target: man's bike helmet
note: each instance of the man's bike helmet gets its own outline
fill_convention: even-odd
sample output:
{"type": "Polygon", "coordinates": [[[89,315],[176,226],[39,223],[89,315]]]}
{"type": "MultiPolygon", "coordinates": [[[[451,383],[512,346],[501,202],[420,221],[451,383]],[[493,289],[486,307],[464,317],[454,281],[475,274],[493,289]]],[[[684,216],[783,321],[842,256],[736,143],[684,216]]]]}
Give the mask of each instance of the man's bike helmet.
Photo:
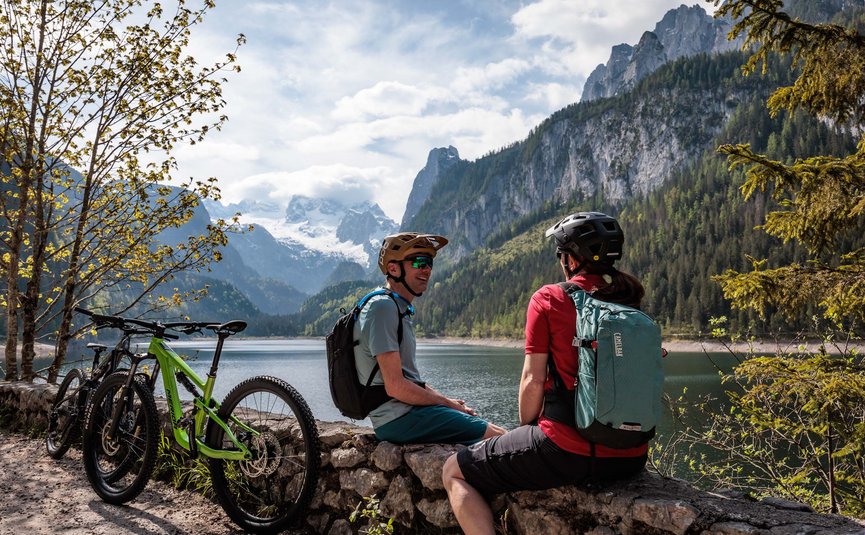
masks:
{"type": "Polygon", "coordinates": [[[546,231],[545,237],[554,237],[556,243],[557,253],[566,253],[589,262],[611,265],[621,257],[624,234],[616,219],[600,212],[579,212],[565,217],[546,231]]]}
{"type": "Polygon", "coordinates": [[[379,255],[378,266],[383,274],[388,275],[387,266],[390,262],[403,260],[408,257],[426,254],[435,258],[436,252],[447,244],[448,240],[442,236],[430,234],[422,234],[414,232],[406,232],[387,236],[383,240],[379,255]]]}

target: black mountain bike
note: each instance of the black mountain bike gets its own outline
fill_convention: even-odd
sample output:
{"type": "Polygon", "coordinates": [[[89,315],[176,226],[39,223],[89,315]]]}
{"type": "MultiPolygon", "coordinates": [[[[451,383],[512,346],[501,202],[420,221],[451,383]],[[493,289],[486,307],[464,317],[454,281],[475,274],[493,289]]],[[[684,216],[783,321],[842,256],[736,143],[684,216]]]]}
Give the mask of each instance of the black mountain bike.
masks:
{"type": "Polygon", "coordinates": [[[97,330],[110,327],[120,329],[123,334],[120,340],[110,352],[102,358],[108,346],[96,343],[88,343],[86,347],[94,352],[93,361],[89,371],[73,368],[65,376],[58,389],[49,417],[46,439],[46,448],[49,455],[56,459],[62,458],[69,448],[80,436],[86,408],[90,395],[104,378],[119,370],[123,362],[133,356],[130,350],[131,336],[150,333],[132,324],[126,324],[122,318],[97,314],[76,306],[75,311],[89,317],[97,330]]]}

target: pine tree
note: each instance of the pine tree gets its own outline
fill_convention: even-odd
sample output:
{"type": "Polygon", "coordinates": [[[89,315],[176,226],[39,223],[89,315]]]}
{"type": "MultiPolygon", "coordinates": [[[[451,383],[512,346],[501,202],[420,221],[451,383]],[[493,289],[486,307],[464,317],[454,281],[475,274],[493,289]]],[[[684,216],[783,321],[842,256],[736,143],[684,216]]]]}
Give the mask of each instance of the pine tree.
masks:
{"type": "MultiPolygon", "coordinates": [[[[819,155],[802,158],[788,164],[754,152],[749,145],[729,144],[720,146],[719,151],[729,156],[730,168],[747,167],[746,180],[740,189],[746,199],[768,189],[780,208],[769,213],[762,227],[769,235],[804,245],[809,254],[807,261],[769,268],[766,260],[753,260],[751,272],[728,271],[716,278],[721,283],[725,295],[736,307],[753,309],[761,313],[773,306],[792,317],[809,305],[816,305],[827,319],[836,321],[865,319],[865,248],[846,250],[839,248],[851,232],[862,232],[865,207],[865,137],[861,137],[855,153],[840,157],[819,155]]],[[[756,45],[756,50],[743,68],[745,73],[752,73],[761,65],[765,68],[773,52],[791,56],[798,76],[792,84],[777,89],[767,101],[771,115],[804,110],[841,128],[861,128],[865,119],[865,39],[856,29],[830,24],[806,24],[781,12],[782,0],[742,0],[723,4],[718,14],[739,18],[730,35],[746,34],[746,46],[756,45]]],[[[783,141],[792,137],[781,135],[783,141]]]]}
{"type": "MultiPolygon", "coordinates": [[[[752,492],[778,494],[830,511],[865,517],[865,367],[860,354],[841,343],[842,357],[829,357],[826,347],[833,341],[828,335],[816,353],[779,351],[775,356],[750,356],[723,380],[729,384],[730,411],[702,413],[707,428],[700,431],[688,430],[691,440],[714,448],[719,453],[700,467],[702,473],[724,486],[745,488],[752,492]]],[[[861,138],[854,153],[840,156],[812,155],[787,163],[753,151],[749,144],[723,145],[718,150],[728,155],[730,168],[746,167],[745,180],[740,189],[745,199],[760,199],[768,191],[777,204],[767,214],[761,228],[770,235],[805,247],[806,257],[786,262],[771,258],[753,260],[749,273],[731,269],[716,278],[736,309],[751,309],[761,314],[776,308],[792,318],[811,308],[855,337],[855,325],[865,317],[865,248],[853,246],[852,236],[862,237],[865,186],[865,138],[861,138]]],[[[751,75],[761,63],[765,67],[776,54],[791,57],[796,80],[775,90],[766,102],[772,115],[805,111],[838,127],[861,129],[865,116],[865,38],[856,31],[856,25],[807,24],[784,13],[782,0],[732,0],[719,8],[718,16],[730,15],[737,20],[730,37],[746,34],[745,47],[756,47],[743,69],[751,75]]],[[[817,133],[799,129],[800,123],[788,122],[780,141],[792,143],[791,150],[802,150],[818,140],[817,133]]]]}

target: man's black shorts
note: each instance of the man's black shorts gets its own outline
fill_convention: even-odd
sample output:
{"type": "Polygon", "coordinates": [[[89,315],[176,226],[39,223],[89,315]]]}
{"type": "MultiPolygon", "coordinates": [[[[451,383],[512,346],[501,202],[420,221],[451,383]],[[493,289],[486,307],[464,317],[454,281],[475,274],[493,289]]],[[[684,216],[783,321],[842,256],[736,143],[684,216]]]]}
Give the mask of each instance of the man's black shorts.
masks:
{"type": "Polygon", "coordinates": [[[541,490],[565,485],[582,483],[589,479],[596,480],[610,480],[626,478],[638,474],[644,467],[648,457],[622,458],[592,458],[568,452],[560,448],[542,432],[538,426],[525,425],[503,435],[484,440],[457,453],[457,460],[465,480],[484,495],[491,496],[498,493],[522,490],[541,490]]]}

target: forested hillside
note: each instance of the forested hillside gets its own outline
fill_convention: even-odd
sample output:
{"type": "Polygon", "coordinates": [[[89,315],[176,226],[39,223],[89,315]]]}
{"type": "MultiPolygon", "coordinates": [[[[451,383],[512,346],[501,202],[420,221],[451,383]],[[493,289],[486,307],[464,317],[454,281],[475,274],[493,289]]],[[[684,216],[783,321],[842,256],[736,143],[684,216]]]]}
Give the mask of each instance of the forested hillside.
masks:
{"type": "Polygon", "coordinates": [[[671,174],[695,160],[724,128],[739,106],[757,96],[765,98],[771,88],[777,86],[776,77],[743,77],[739,70],[746,56],[739,52],[711,56],[702,54],[666,64],[625,93],[614,97],[573,104],[557,112],[532,130],[526,139],[473,162],[461,162],[448,169],[434,186],[429,199],[408,226],[442,233],[453,240],[445,255],[458,260],[484,244],[486,240],[517,219],[534,215],[548,202],[566,205],[580,199],[595,199],[618,204],[653,191],[667,180],[671,174]]]}

